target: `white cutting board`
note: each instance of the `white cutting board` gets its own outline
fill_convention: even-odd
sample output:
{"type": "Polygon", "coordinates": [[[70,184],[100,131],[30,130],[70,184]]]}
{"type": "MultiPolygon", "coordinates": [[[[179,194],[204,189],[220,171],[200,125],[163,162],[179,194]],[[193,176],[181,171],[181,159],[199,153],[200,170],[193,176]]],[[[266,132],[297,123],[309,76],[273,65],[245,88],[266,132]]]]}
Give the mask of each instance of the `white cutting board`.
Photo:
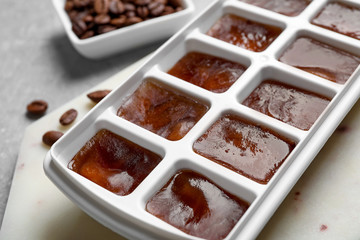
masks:
{"type": "MultiPolygon", "coordinates": [[[[341,124],[341,131],[335,132],[287,197],[260,235],[258,239],[306,239],[359,239],[360,233],[360,156],[359,152],[360,128],[360,100],[341,124]]],[[[94,106],[87,98],[85,93],[77,98],[32,124],[26,130],[21,147],[0,235],[0,240],[60,240],[85,239],[89,240],[102,239],[110,240],[123,238],[110,231],[89,217],[70,201],[48,180],[43,171],[42,162],[49,148],[41,143],[42,134],[49,130],[56,130],[65,131],[69,128],[62,127],[58,122],[59,117],[68,109],[75,108],[79,111],[78,121],[94,106]]],[[[112,89],[129,76],[142,63],[140,61],[127,68],[89,91],[103,89],[112,89]]]]}
{"type": "MultiPolygon", "coordinates": [[[[94,105],[87,97],[85,93],[78,97],[51,113],[43,117],[29,126],[25,131],[24,138],[21,145],[19,154],[8,201],[0,233],[0,240],[70,240],[85,239],[89,240],[96,239],[123,239],[98,223],[84,213],[65,197],[45,175],[43,169],[43,159],[50,148],[42,143],[42,135],[49,130],[58,130],[64,132],[72,126],[64,127],[59,124],[59,117],[68,109],[73,108],[78,111],[78,116],[74,124],[81,119],[94,105]]],[[[137,69],[145,59],[143,59],[120,72],[87,92],[88,93],[94,90],[109,89],[113,89],[137,69]]]]}

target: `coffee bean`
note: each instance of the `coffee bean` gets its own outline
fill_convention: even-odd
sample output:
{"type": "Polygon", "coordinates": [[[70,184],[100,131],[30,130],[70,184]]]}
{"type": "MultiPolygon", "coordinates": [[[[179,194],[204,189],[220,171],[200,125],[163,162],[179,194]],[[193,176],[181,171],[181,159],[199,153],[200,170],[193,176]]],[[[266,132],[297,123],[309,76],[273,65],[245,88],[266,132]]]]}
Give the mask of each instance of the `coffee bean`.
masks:
{"type": "Polygon", "coordinates": [[[94,8],[96,13],[99,14],[107,14],[109,10],[109,0],[94,0],[94,8]]]}
{"type": "Polygon", "coordinates": [[[130,3],[125,3],[124,6],[126,11],[135,11],[136,8],[134,4],[130,3]]]}
{"type": "Polygon", "coordinates": [[[88,6],[90,4],[90,0],[73,0],[74,4],[75,7],[78,8],[82,8],[88,6]]]}
{"type": "Polygon", "coordinates": [[[34,100],[29,104],[27,105],[27,109],[28,113],[33,114],[40,115],[45,113],[48,107],[48,105],[46,101],[42,100],[34,100]]]}
{"type": "Polygon", "coordinates": [[[141,18],[137,17],[130,17],[129,19],[128,17],[126,24],[129,25],[135,24],[143,21],[141,18]]]}
{"type": "Polygon", "coordinates": [[[143,6],[139,6],[138,8],[137,6],[137,12],[138,16],[144,19],[149,15],[149,9],[147,7],[143,6]]]}
{"type": "Polygon", "coordinates": [[[87,15],[82,19],[85,23],[89,23],[94,21],[94,17],[91,15],[87,15]]]}
{"type": "Polygon", "coordinates": [[[70,109],[64,113],[60,118],[59,120],[60,124],[65,126],[71,124],[76,118],[78,114],[78,112],[74,109],[70,109]]]}
{"type": "Polygon", "coordinates": [[[83,11],[78,12],[75,18],[74,17],[74,21],[78,21],[78,20],[86,22],[83,20],[87,17],[86,16],[90,15],[87,10],[85,10],[83,11]]]}
{"type": "Polygon", "coordinates": [[[126,15],[127,18],[135,17],[136,15],[135,11],[127,11],[125,15],[126,15]]]}
{"type": "Polygon", "coordinates": [[[159,16],[163,11],[165,7],[165,5],[159,2],[152,2],[152,3],[148,5],[151,15],[155,17],[159,16]]]}
{"type": "Polygon", "coordinates": [[[78,36],[81,36],[87,29],[86,23],[84,21],[80,20],[77,20],[72,22],[72,29],[74,33],[78,36]]]}
{"type": "Polygon", "coordinates": [[[124,15],[122,15],[118,18],[116,18],[112,19],[110,23],[115,26],[117,27],[121,27],[125,25],[126,23],[126,19],[128,18],[124,15]]]}
{"type": "Polygon", "coordinates": [[[87,93],[87,97],[93,101],[93,102],[97,103],[99,102],[111,92],[111,90],[99,90],[97,91],[92,92],[88,94],[87,93]]]}
{"type": "Polygon", "coordinates": [[[125,11],[125,7],[123,3],[121,1],[117,0],[111,0],[109,6],[109,10],[112,14],[117,15],[118,15],[124,12],[125,11]]]}
{"type": "Polygon", "coordinates": [[[72,11],[68,12],[69,17],[71,21],[75,21],[76,20],[79,13],[77,10],[70,10],[72,11]]]}
{"type": "MultiPolygon", "coordinates": [[[[87,25],[87,30],[89,31],[93,31],[93,29],[96,25],[96,23],[94,22],[89,22],[87,25]]],[[[85,35],[85,34],[86,33],[82,34],[85,35]]]]}
{"type": "Polygon", "coordinates": [[[146,5],[150,3],[151,3],[152,0],[134,0],[134,2],[136,5],[140,5],[141,6],[146,5]]]}
{"type": "Polygon", "coordinates": [[[65,11],[70,12],[72,9],[73,11],[74,6],[74,2],[70,1],[67,1],[65,4],[65,11]]]}
{"type": "Polygon", "coordinates": [[[160,15],[166,15],[171,14],[175,12],[175,9],[173,7],[169,6],[165,6],[163,13],[160,15]]]}
{"type": "Polygon", "coordinates": [[[154,0],[154,2],[159,2],[165,5],[169,4],[168,3],[168,0],[154,0]]]}
{"type": "Polygon", "coordinates": [[[179,6],[180,7],[176,7],[175,11],[178,12],[183,10],[183,7],[179,6]]]}
{"type": "Polygon", "coordinates": [[[106,33],[114,30],[117,29],[115,26],[109,25],[101,25],[97,27],[97,33],[100,34],[106,33]]]}
{"type": "Polygon", "coordinates": [[[94,8],[92,6],[91,8],[87,8],[89,14],[93,15],[94,16],[97,14],[94,8]]]}
{"type": "Polygon", "coordinates": [[[93,36],[94,36],[95,32],[94,34],[94,31],[90,30],[88,31],[87,31],[82,35],[81,35],[80,39],[84,39],[89,38],[93,36]]]}
{"type": "Polygon", "coordinates": [[[134,24],[154,18],[170,14],[183,9],[182,5],[182,0],[66,0],[65,5],[65,10],[69,16],[72,23],[72,30],[80,39],[84,39],[120,28],[125,26],[134,24]]]}
{"type": "Polygon", "coordinates": [[[176,8],[177,7],[182,6],[182,0],[168,0],[169,4],[176,8]]]}
{"type": "Polygon", "coordinates": [[[59,139],[63,136],[63,133],[58,131],[49,131],[45,133],[42,137],[42,139],[43,143],[49,146],[51,146],[59,139]]]}
{"type": "Polygon", "coordinates": [[[111,18],[110,17],[109,15],[103,14],[101,15],[99,15],[95,17],[94,22],[97,24],[101,25],[110,23],[111,18]]]}

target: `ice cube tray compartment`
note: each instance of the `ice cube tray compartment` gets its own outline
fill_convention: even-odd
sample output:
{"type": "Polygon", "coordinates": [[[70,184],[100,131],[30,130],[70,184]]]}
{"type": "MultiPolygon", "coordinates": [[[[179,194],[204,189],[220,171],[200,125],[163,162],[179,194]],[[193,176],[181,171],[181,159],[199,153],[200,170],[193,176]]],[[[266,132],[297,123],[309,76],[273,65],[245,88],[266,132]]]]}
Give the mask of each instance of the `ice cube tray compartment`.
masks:
{"type": "Polygon", "coordinates": [[[304,12],[312,2],[312,0],[287,1],[284,5],[287,5],[285,6],[281,6],[282,1],[275,0],[269,1],[265,0],[261,1],[255,0],[240,0],[242,3],[251,5],[248,7],[252,8],[251,7],[256,9],[260,8],[266,11],[262,14],[278,14],[282,16],[289,17],[296,17],[304,12]]]}
{"type": "MultiPolygon", "coordinates": [[[[311,128],[316,125],[319,119],[321,119],[323,114],[325,114],[331,101],[335,96],[338,90],[337,88],[325,83],[317,81],[304,77],[303,74],[299,74],[295,72],[288,71],[288,69],[279,64],[275,62],[272,64],[268,64],[254,74],[251,78],[251,80],[244,83],[247,87],[242,88],[237,96],[238,102],[242,104],[255,89],[262,83],[269,80],[282,84],[284,84],[290,87],[294,87],[300,90],[304,90],[310,93],[316,94],[324,97],[330,100],[330,102],[317,119],[313,124],[311,128]]],[[[308,133],[301,133],[301,131],[307,131],[290,125],[290,124],[276,120],[280,122],[273,125],[278,125],[282,126],[280,130],[290,128],[288,131],[292,132],[296,132],[300,131],[297,135],[304,137],[308,133]]],[[[268,118],[267,122],[268,121],[272,122],[276,118],[264,114],[263,118],[268,118]]],[[[258,112],[251,115],[257,115],[259,112],[251,108],[246,111],[254,111],[258,112]]]]}
{"type": "MultiPolygon", "coordinates": [[[[334,82],[330,80],[298,68],[290,65],[286,63],[281,62],[280,59],[293,44],[298,40],[303,38],[313,40],[327,47],[333,48],[335,51],[339,51],[347,53],[360,59],[360,53],[358,45],[356,43],[355,45],[350,42],[343,42],[338,39],[320,32],[314,32],[317,30],[311,28],[305,29],[300,28],[291,35],[283,45],[283,46],[278,49],[273,56],[278,60],[275,64],[282,65],[284,69],[287,69],[295,74],[300,74],[309,79],[312,79],[318,83],[330,88],[334,89],[338,89],[335,91],[340,91],[344,83],[334,82]]],[[[346,79],[345,83],[348,81],[346,79]]]]}
{"type": "MultiPolygon", "coordinates": [[[[309,18],[310,23],[317,27],[317,28],[329,31],[338,35],[339,39],[344,37],[349,39],[349,41],[355,40],[359,40],[358,36],[357,38],[350,36],[346,35],[344,32],[340,32],[336,31],[333,29],[328,29],[323,26],[319,25],[318,25],[312,20],[315,20],[321,13],[323,11],[327,8],[329,4],[337,4],[337,3],[345,7],[346,8],[348,7],[353,8],[357,11],[359,11],[360,9],[360,5],[358,1],[354,0],[342,0],[344,1],[336,0],[331,0],[327,1],[323,1],[315,11],[310,15],[310,20],[309,18]]],[[[356,18],[351,20],[354,21],[359,20],[359,17],[356,18]]],[[[346,19],[345,22],[341,22],[341,24],[342,24],[346,23],[346,19]]],[[[339,8],[338,11],[341,14],[345,14],[340,12],[339,8]]],[[[352,21],[349,19],[347,19],[347,21],[352,21]]]]}
{"type": "Polygon", "coordinates": [[[45,171],[58,187],[86,212],[112,230],[129,238],[142,239],[158,239],[162,238],[181,239],[200,239],[185,233],[154,216],[145,210],[146,203],[158,190],[162,188],[177,171],[187,169],[197,172],[212,180],[217,185],[236,196],[249,202],[249,208],[225,239],[254,238],[266,223],[293,185],[305,170],[342,118],[359,97],[360,85],[360,66],[344,84],[338,84],[278,61],[280,57],[297,38],[308,37],[359,56],[360,52],[359,41],[318,27],[309,22],[329,0],[314,0],[298,16],[290,17],[235,0],[222,0],[213,3],[196,19],[165,44],[137,71],[119,86],[104,100],[93,109],[52,147],[45,162],[45,171]],[[261,184],[231,170],[196,153],[192,145],[221,117],[229,114],[234,115],[253,124],[257,124],[295,143],[295,147],[272,177],[267,184],[261,184]],[[67,168],[68,163],[84,144],[101,129],[106,129],[132,142],[161,156],[162,160],[138,186],[133,192],[125,196],[119,196],[101,187],[67,168]],[[155,82],[164,88],[186,96],[208,106],[208,110],[182,139],[175,141],[171,141],[116,115],[118,109],[138,88],[145,81],[155,82]],[[327,107],[308,131],[304,131],[247,107],[241,104],[258,85],[269,79],[327,97],[331,100],[327,107]],[[188,52],[200,52],[242,64],[246,69],[228,90],[223,93],[214,93],[166,73],[188,52]],[[223,16],[229,13],[253,21],[282,28],[280,35],[263,52],[254,52],[230,44],[206,35],[207,31],[223,16]],[[344,103],[346,108],[339,105],[344,103]]]}
{"type": "Polygon", "coordinates": [[[208,14],[207,16],[203,16],[204,19],[199,18],[199,27],[195,29],[194,28],[195,32],[199,32],[201,34],[201,38],[206,39],[210,43],[223,47],[235,52],[244,52],[246,55],[251,56],[254,54],[259,53],[271,52],[275,43],[283,38],[283,33],[287,26],[286,22],[279,20],[275,18],[269,18],[265,15],[259,15],[257,11],[248,9],[246,10],[240,6],[238,1],[225,1],[223,7],[224,8],[214,9],[213,10],[212,14],[208,14]],[[274,39],[264,47],[264,49],[255,51],[251,50],[254,53],[249,53],[249,50],[241,46],[237,46],[230,43],[214,37],[207,34],[223,17],[230,15],[244,19],[242,20],[248,21],[252,24],[260,25],[266,28],[270,27],[269,32],[273,32],[273,28],[277,28],[279,32],[277,36],[274,36],[274,39]]]}
{"type": "Polygon", "coordinates": [[[250,93],[264,81],[269,79],[292,86],[301,89],[311,92],[315,92],[330,99],[332,99],[336,94],[338,90],[337,86],[334,87],[327,82],[319,81],[314,81],[314,79],[304,77],[304,75],[296,71],[296,72],[292,71],[285,67],[281,64],[275,62],[272,64],[268,64],[262,67],[261,71],[256,71],[249,81],[246,81],[247,88],[242,88],[237,97],[238,100],[241,104],[250,94],[250,93]]]}

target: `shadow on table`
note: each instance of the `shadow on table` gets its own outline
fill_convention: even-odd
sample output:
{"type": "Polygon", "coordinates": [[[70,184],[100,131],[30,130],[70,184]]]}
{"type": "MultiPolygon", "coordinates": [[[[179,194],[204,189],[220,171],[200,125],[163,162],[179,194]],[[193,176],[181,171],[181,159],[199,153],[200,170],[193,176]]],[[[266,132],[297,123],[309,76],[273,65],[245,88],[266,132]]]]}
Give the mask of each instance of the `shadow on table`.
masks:
{"type": "Polygon", "coordinates": [[[99,74],[103,72],[109,71],[112,69],[116,69],[119,71],[124,68],[145,56],[156,50],[164,41],[157,42],[150,45],[144,46],[108,57],[103,59],[97,60],[88,59],[79,54],[71,44],[66,35],[63,34],[54,36],[50,40],[49,52],[50,51],[54,52],[53,62],[63,68],[64,79],[69,81],[86,79],[86,77],[99,74]]]}

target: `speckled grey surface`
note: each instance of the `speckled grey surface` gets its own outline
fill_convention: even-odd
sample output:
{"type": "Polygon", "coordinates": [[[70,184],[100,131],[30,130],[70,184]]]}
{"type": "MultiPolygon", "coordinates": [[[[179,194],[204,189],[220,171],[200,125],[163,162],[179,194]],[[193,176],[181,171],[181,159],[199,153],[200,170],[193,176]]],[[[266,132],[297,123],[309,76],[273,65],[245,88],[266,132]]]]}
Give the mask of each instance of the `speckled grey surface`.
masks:
{"type": "MultiPolygon", "coordinates": [[[[72,47],[50,1],[38,0],[1,0],[0,17],[1,26],[0,37],[0,94],[1,98],[0,105],[0,200],[0,226],[2,221],[11,184],[12,177],[20,145],[25,128],[37,119],[26,116],[26,105],[34,99],[45,99],[49,104],[48,113],[123,69],[125,67],[153,51],[160,46],[160,42],[99,61],[88,60],[79,55],[72,47]]],[[[39,138],[43,134],[39,133],[39,138]]]]}

